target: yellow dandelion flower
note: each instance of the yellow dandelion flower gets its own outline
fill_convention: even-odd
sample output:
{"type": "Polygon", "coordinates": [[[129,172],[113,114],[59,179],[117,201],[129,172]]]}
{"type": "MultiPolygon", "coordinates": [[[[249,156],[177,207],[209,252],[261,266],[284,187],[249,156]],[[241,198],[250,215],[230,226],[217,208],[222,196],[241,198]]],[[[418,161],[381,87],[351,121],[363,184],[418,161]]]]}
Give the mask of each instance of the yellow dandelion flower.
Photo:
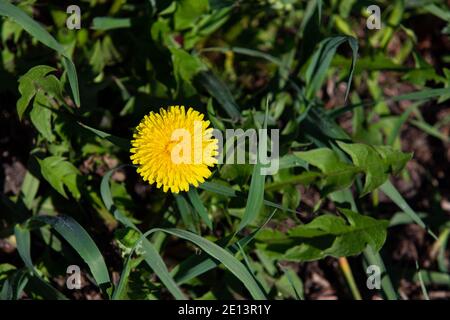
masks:
{"type": "Polygon", "coordinates": [[[143,119],[137,127],[132,139],[131,158],[133,164],[138,165],[137,171],[143,178],[151,184],[156,183],[158,189],[162,187],[164,192],[170,191],[174,193],[181,191],[188,191],[190,184],[196,187],[212,174],[210,167],[217,163],[218,145],[218,140],[212,137],[213,128],[209,128],[210,122],[203,120],[204,115],[190,107],[186,112],[184,106],[171,106],[168,110],[160,109],[159,113],[152,112],[143,119]]]}

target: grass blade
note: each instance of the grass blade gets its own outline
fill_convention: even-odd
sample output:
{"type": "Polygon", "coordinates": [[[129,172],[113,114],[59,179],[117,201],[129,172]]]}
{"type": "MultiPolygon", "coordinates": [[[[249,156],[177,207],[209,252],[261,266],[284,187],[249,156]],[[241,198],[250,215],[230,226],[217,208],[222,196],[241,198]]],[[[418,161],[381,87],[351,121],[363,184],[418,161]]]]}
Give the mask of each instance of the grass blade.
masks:
{"type": "Polygon", "coordinates": [[[183,195],[177,194],[179,195],[174,195],[180,214],[185,227],[189,230],[195,233],[196,233],[196,228],[194,222],[193,215],[190,207],[187,201],[183,195]]]}
{"type": "Polygon", "coordinates": [[[92,28],[96,30],[100,30],[104,31],[109,30],[123,28],[127,28],[131,27],[131,19],[129,18],[121,18],[101,17],[95,17],[93,20],[93,24],[92,28]]]}
{"type": "MultiPolygon", "coordinates": [[[[175,276],[177,283],[183,283],[192,279],[214,268],[220,264],[218,261],[207,256],[199,256],[195,255],[190,257],[181,263],[171,271],[175,276]]],[[[243,238],[239,240],[235,243],[228,249],[231,253],[236,254],[238,250],[238,246],[245,248],[271,219],[277,210],[275,209],[265,222],[264,224],[263,224],[250,234],[243,238]]],[[[224,241],[222,242],[226,243],[229,241],[224,241]]]]}
{"type": "Polygon", "coordinates": [[[190,188],[187,194],[193,206],[201,218],[211,231],[213,228],[212,222],[208,215],[208,213],[199,196],[197,189],[191,188],[190,188]]]}
{"type": "Polygon", "coordinates": [[[253,277],[241,262],[240,262],[230,253],[216,244],[193,233],[184,230],[176,229],[168,229],[156,228],[144,233],[144,237],[158,231],[167,233],[192,242],[193,243],[198,246],[212,257],[218,260],[231,272],[236,276],[249,291],[253,298],[259,300],[267,299],[266,297],[253,277]]]}
{"type": "Polygon", "coordinates": [[[333,57],[338,47],[345,42],[348,42],[352,50],[352,61],[349,75],[347,83],[347,87],[345,95],[345,100],[347,99],[355,67],[358,50],[358,44],[355,38],[348,36],[339,36],[327,38],[320,43],[319,50],[312,56],[310,64],[306,71],[306,79],[307,89],[306,94],[307,98],[312,99],[321,86],[325,78],[328,69],[331,63],[333,57]]]}
{"type": "Polygon", "coordinates": [[[414,222],[426,230],[433,237],[437,240],[437,236],[430,230],[419,216],[408,204],[405,200],[389,180],[380,187],[381,191],[387,196],[408,215],[412,218],[414,222]]]}
{"type": "Polygon", "coordinates": [[[421,287],[422,292],[424,296],[425,300],[430,300],[428,293],[423,280],[421,271],[420,270],[418,262],[416,260],[417,277],[421,287]]]}
{"type": "Polygon", "coordinates": [[[199,84],[201,86],[206,89],[207,92],[216,99],[226,112],[232,119],[236,119],[240,118],[240,113],[239,108],[235,100],[227,86],[220,80],[210,71],[202,71],[204,72],[199,72],[195,79],[199,84]]]}
{"type": "MultiPolygon", "coordinates": [[[[236,233],[240,231],[257,217],[260,211],[263,206],[264,198],[265,176],[262,172],[263,167],[262,166],[260,156],[260,150],[262,144],[267,144],[267,135],[266,138],[259,142],[257,162],[254,166],[252,174],[248,197],[243,217],[236,231],[236,233]]],[[[266,105],[265,116],[263,125],[263,129],[267,131],[268,111],[269,105],[269,101],[267,98],[266,105]]]]}
{"type": "MultiPolygon", "coordinates": [[[[185,300],[186,298],[179,288],[170,274],[163,260],[151,242],[145,239],[142,242],[145,253],[144,258],[148,265],[155,273],[161,281],[175,298],[179,300],[185,300]]],[[[100,192],[101,190],[101,196],[105,206],[114,216],[121,223],[126,226],[134,229],[142,235],[142,232],[135,226],[133,222],[121,213],[114,205],[109,181],[113,173],[117,170],[128,165],[123,165],[107,172],[102,178],[100,192]]],[[[114,297],[120,297],[121,292],[116,288],[115,292],[113,294],[114,297]]],[[[124,270],[126,272],[129,265],[132,261],[130,258],[125,265],[124,270]]],[[[122,272],[122,276],[127,273],[122,272]]],[[[124,290],[120,286],[119,290],[124,290]]]]}
{"type": "Polygon", "coordinates": [[[92,273],[94,278],[99,286],[110,284],[110,280],[109,273],[102,255],[95,243],[83,227],[71,217],[67,216],[37,216],[30,219],[29,221],[38,221],[52,226],[55,231],[56,231],[73,247],[86,263],[89,267],[92,273]]]}
{"type": "Polygon", "coordinates": [[[367,261],[369,265],[374,265],[378,266],[381,272],[381,286],[385,295],[388,300],[397,300],[398,296],[396,291],[394,288],[383,261],[379,253],[375,252],[371,246],[367,246],[366,250],[364,252],[364,256],[367,261]]]}

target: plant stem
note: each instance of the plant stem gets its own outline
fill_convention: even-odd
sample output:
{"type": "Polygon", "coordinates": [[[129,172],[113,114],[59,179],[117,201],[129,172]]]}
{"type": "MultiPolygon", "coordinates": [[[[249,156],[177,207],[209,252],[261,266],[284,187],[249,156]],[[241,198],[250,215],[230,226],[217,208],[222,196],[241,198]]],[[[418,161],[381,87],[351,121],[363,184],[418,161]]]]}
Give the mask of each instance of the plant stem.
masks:
{"type": "Polygon", "coordinates": [[[338,259],[340,267],[345,277],[355,300],[362,300],[362,298],[359,290],[355,282],[350,266],[346,257],[341,257],[338,259]]]}

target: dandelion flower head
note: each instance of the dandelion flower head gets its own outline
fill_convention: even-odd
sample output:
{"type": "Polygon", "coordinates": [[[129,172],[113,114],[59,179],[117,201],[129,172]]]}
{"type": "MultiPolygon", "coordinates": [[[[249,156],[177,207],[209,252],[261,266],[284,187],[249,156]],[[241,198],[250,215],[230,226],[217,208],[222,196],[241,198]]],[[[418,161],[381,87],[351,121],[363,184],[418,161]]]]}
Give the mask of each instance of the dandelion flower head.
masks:
{"type": "Polygon", "coordinates": [[[171,106],[166,110],[161,108],[159,113],[152,112],[143,119],[137,127],[132,139],[131,157],[132,163],[138,166],[137,172],[147,181],[151,184],[155,183],[158,188],[162,187],[164,192],[170,191],[176,193],[183,191],[188,191],[190,185],[197,186],[205,181],[212,173],[210,167],[217,163],[218,145],[218,140],[213,138],[213,128],[209,128],[210,122],[203,119],[204,115],[191,108],[186,111],[184,106],[171,106]]]}

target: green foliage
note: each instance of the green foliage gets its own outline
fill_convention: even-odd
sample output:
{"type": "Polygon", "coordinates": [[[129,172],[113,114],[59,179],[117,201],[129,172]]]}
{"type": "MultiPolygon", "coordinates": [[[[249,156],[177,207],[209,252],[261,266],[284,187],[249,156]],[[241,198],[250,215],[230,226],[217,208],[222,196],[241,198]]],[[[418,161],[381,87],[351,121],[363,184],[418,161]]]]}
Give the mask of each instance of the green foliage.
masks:
{"type": "Polygon", "coordinates": [[[55,156],[45,158],[44,160],[38,159],[42,175],[50,184],[53,188],[66,198],[67,196],[64,186],[66,186],[74,198],[79,199],[81,194],[79,188],[79,173],[76,167],[75,167],[69,162],[64,159],[66,158],[55,156]]]}
{"type": "Polygon", "coordinates": [[[343,217],[327,214],[318,217],[308,224],[298,226],[289,230],[286,234],[275,230],[263,230],[257,238],[258,242],[258,248],[265,251],[268,254],[278,259],[296,261],[304,261],[317,260],[329,256],[338,257],[355,255],[360,253],[369,245],[376,251],[380,250],[386,239],[388,225],[390,221],[384,220],[378,220],[371,217],[361,215],[350,210],[344,209],[339,210],[345,216],[343,217]]]}
{"type": "MultiPolygon", "coordinates": [[[[433,41],[449,34],[449,10],[443,1],[408,3],[404,1],[380,1],[383,29],[375,30],[362,29],[366,5],[357,1],[188,0],[166,1],[81,1],[82,29],[67,30],[65,7],[46,1],[0,1],[0,99],[5,136],[0,143],[6,168],[19,168],[0,182],[9,188],[0,198],[1,243],[11,244],[23,261],[22,267],[6,252],[6,263],[0,264],[0,299],[65,299],[77,297],[57,284],[66,276],[65,266],[77,261],[103,299],[208,299],[252,298],[257,299],[308,299],[305,262],[322,259],[352,257],[352,268],[364,279],[366,263],[381,266],[383,297],[397,299],[397,275],[382,248],[389,234],[402,224],[414,223],[426,230],[434,245],[438,270],[413,270],[411,278],[424,288],[433,284],[445,285],[448,226],[438,220],[443,201],[438,185],[444,179],[428,167],[419,182],[435,192],[419,205],[397,189],[397,180],[416,183],[418,172],[411,173],[407,161],[421,162],[413,153],[414,141],[405,142],[403,129],[413,127],[434,147],[448,143],[448,116],[441,112],[450,97],[450,57],[444,50],[444,40],[436,50],[420,42],[430,29],[419,32],[416,23],[425,17],[432,20],[433,41]],[[142,182],[128,156],[134,128],[147,113],[172,105],[186,105],[203,113],[215,129],[278,129],[280,134],[279,172],[266,176],[260,173],[264,164],[218,164],[206,183],[175,196],[142,182]],[[121,274],[119,282],[113,284],[111,274],[121,274]]],[[[442,155],[432,154],[432,164],[438,163],[442,155]]],[[[336,291],[346,298],[345,289],[336,291]]]]}
{"type": "Polygon", "coordinates": [[[388,178],[390,174],[398,174],[404,167],[411,158],[412,154],[403,153],[388,146],[373,146],[359,143],[353,144],[348,144],[338,141],[337,144],[351,157],[353,164],[343,161],[337,153],[331,149],[325,148],[320,148],[304,152],[296,152],[295,155],[308,163],[320,169],[322,174],[313,175],[313,178],[318,179],[318,183],[325,193],[343,189],[350,187],[355,178],[358,173],[363,173],[365,176],[365,181],[361,196],[362,196],[374,190],[383,184],[388,178]]]}

